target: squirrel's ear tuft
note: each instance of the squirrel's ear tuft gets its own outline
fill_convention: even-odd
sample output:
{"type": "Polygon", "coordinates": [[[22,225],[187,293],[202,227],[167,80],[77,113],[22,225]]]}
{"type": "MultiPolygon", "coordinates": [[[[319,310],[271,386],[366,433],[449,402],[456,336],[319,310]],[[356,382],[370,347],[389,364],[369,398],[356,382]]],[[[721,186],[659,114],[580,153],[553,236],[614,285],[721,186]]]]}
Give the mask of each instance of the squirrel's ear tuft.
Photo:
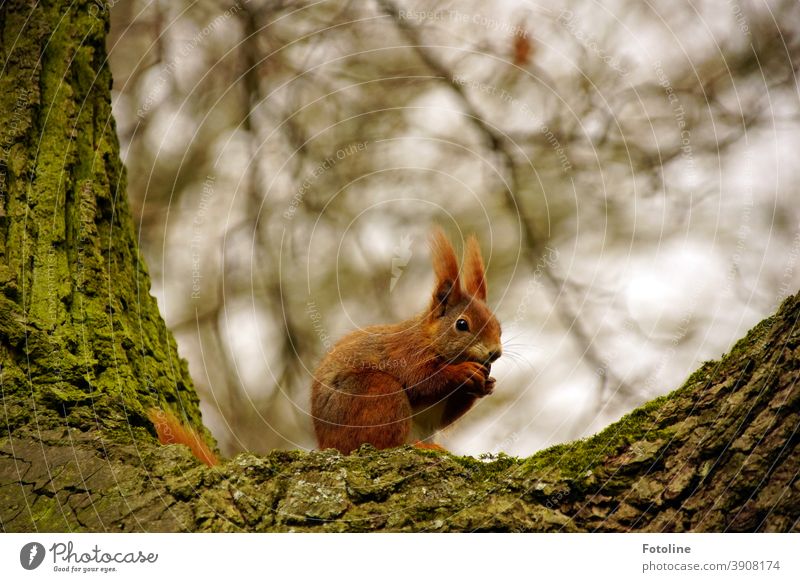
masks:
{"type": "Polygon", "coordinates": [[[457,259],[453,247],[442,230],[437,227],[433,231],[430,237],[430,244],[432,256],[432,260],[435,276],[435,283],[431,307],[431,312],[437,316],[443,316],[448,306],[462,299],[462,291],[460,285],[457,259]]]}
{"type": "Polygon", "coordinates": [[[466,246],[466,256],[464,266],[464,272],[465,286],[467,293],[486,302],[487,296],[487,288],[484,264],[478,242],[474,235],[469,236],[466,246]]]}

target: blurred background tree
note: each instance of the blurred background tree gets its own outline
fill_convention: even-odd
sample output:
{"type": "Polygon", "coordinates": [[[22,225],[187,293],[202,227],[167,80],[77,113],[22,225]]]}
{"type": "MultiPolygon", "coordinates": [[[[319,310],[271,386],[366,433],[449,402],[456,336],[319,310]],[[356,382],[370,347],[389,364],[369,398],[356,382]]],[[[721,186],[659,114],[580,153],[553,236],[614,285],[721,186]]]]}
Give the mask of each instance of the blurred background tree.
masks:
{"type": "Polygon", "coordinates": [[[443,444],[459,454],[498,451],[526,455],[546,445],[591,434],[633,407],[678,385],[703,360],[718,356],[800,285],[800,210],[794,185],[798,181],[800,8],[796,1],[574,2],[560,7],[521,1],[405,2],[175,1],[113,2],[109,49],[114,77],[114,109],[129,177],[128,192],[158,301],[198,387],[207,424],[225,452],[314,446],[308,402],[311,373],[323,353],[343,334],[359,326],[399,320],[425,307],[432,283],[425,240],[432,224],[441,224],[458,242],[473,231],[480,237],[488,268],[491,304],[504,326],[505,355],[493,367],[498,389],[444,435],[443,444]]]}

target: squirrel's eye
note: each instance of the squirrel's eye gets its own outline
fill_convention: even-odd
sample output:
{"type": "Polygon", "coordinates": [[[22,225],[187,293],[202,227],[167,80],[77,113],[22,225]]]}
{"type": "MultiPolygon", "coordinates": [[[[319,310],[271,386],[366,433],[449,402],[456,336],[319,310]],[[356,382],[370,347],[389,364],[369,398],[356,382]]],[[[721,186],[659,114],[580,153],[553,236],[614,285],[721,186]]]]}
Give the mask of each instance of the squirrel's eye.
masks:
{"type": "Polygon", "coordinates": [[[456,322],[455,326],[457,330],[462,331],[467,331],[469,330],[469,326],[468,322],[464,319],[458,319],[456,322]]]}

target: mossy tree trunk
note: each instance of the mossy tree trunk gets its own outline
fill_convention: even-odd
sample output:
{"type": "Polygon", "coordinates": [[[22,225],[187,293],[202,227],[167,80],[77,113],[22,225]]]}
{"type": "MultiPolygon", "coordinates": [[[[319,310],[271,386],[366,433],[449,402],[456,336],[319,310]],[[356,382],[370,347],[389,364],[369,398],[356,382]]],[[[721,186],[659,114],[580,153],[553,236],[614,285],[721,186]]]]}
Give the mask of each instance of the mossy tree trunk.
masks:
{"type": "Polygon", "coordinates": [[[0,32],[5,68],[0,76],[0,197],[0,380],[4,434],[0,439],[0,525],[4,531],[267,531],[271,530],[534,531],[797,531],[800,514],[799,442],[800,297],[789,298],[776,315],[757,326],[722,361],[705,364],[682,388],[637,410],[590,439],[558,446],[526,459],[503,457],[481,460],[404,448],[378,452],[366,446],[347,458],[335,452],[275,452],[265,457],[244,454],[214,469],[200,464],[181,446],[158,446],[145,412],[151,407],[170,409],[196,428],[201,426],[195,391],[149,292],[149,278],[137,250],[110,108],[110,80],[104,46],[107,23],[103,10],[92,16],[89,3],[15,1],[0,6],[0,32]]]}
{"type": "Polygon", "coordinates": [[[125,178],[110,103],[111,78],[106,53],[107,13],[94,2],[11,0],[0,5],[0,42],[4,67],[0,73],[0,335],[0,381],[3,402],[2,423],[14,435],[37,431],[73,429],[116,440],[150,440],[153,429],[145,414],[150,407],[172,410],[191,424],[201,426],[198,402],[185,362],[178,358],[174,339],[165,326],[152,295],[146,268],[138,253],[131,215],[125,194],[125,178]]]}

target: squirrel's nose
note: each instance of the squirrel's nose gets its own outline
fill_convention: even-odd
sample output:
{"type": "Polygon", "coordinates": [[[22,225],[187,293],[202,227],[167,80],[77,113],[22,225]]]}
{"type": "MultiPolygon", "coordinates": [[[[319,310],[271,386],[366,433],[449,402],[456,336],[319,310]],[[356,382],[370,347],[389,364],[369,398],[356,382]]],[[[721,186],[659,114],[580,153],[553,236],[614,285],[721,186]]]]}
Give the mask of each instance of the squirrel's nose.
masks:
{"type": "Polygon", "coordinates": [[[492,363],[499,358],[502,354],[502,350],[501,349],[497,349],[489,352],[487,356],[487,361],[488,363],[492,363]]]}

